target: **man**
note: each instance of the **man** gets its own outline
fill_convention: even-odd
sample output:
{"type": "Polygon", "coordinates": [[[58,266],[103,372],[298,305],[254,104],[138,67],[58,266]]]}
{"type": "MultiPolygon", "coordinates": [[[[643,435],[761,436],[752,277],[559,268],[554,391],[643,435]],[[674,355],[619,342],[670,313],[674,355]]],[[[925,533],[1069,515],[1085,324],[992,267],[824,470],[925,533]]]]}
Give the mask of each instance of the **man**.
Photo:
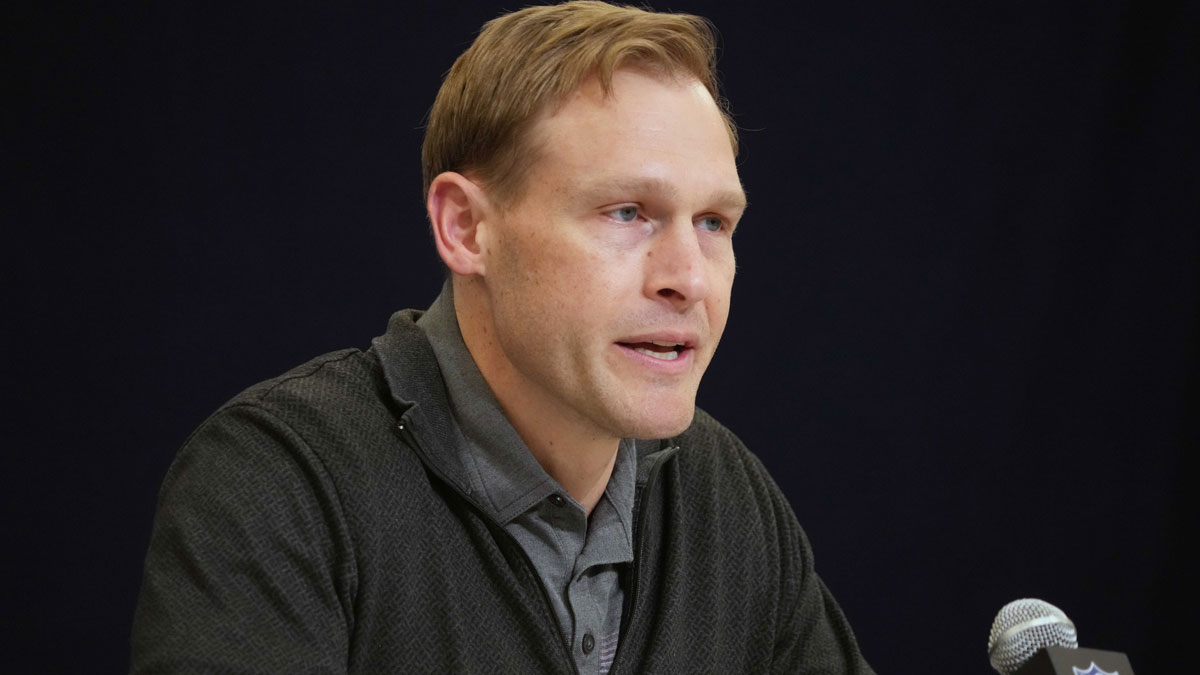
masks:
{"type": "Polygon", "coordinates": [[[430,115],[423,155],[428,210],[437,249],[450,273],[442,294],[427,312],[399,311],[370,350],[332,353],[244,392],[212,416],[187,441],[165,479],[133,634],[135,672],[869,673],[841,612],[813,570],[810,551],[790,508],[761,465],[732,434],[694,406],[696,390],[725,326],[735,266],[731,237],[746,204],[734,162],[736,137],[715,85],[712,34],[703,20],[587,2],[525,9],[490,22],[449,72],[430,115]]]}

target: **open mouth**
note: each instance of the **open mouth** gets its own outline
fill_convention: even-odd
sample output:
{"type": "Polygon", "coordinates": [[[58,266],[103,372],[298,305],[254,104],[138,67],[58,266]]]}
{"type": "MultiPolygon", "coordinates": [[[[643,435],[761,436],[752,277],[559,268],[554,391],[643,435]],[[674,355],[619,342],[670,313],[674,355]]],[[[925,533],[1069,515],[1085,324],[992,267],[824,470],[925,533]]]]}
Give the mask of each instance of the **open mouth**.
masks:
{"type": "Polygon", "coordinates": [[[624,346],[638,352],[660,360],[671,361],[677,359],[685,348],[685,345],[680,343],[659,341],[651,341],[647,342],[627,343],[618,343],[624,346]]]}

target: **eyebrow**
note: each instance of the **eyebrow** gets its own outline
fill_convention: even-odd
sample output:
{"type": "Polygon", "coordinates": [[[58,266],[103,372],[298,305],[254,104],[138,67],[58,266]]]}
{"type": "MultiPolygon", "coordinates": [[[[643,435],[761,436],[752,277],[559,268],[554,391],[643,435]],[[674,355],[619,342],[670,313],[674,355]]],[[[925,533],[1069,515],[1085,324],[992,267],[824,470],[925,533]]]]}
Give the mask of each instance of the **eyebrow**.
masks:
{"type": "MultiPolygon", "coordinates": [[[[674,184],[657,177],[643,177],[645,178],[602,180],[580,186],[579,194],[591,201],[602,198],[614,192],[619,193],[657,194],[670,198],[678,197],[679,192],[674,184]]],[[[717,207],[740,211],[744,211],[747,206],[747,199],[744,189],[740,187],[736,190],[721,190],[711,195],[708,201],[717,207]]]]}

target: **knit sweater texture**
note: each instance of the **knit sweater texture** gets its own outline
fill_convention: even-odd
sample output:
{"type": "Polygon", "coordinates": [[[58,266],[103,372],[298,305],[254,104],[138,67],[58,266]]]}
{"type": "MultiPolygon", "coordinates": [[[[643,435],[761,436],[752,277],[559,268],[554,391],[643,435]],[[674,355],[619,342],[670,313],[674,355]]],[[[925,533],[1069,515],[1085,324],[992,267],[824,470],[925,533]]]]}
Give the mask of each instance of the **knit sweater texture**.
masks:
{"type": "MultiPolygon", "coordinates": [[[[245,391],[220,408],[189,437],[164,478],[133,627],[131,673],[575,673],[575,667],[537,575],[520,546],[486,514],[452,448],[461,441],[432,348],[414,321],[419,311],[399,311],[370,349],[330,353],[245,391]]],[[[623,574],[625,594],[621,641],[611,673],[753,673],[872,674],[843,615],[814,569],[810,548],[787,502],[760,463],[733,434],[699,409],[691,426],[676,439],[638,442],[634,564],[623,574]]]]}

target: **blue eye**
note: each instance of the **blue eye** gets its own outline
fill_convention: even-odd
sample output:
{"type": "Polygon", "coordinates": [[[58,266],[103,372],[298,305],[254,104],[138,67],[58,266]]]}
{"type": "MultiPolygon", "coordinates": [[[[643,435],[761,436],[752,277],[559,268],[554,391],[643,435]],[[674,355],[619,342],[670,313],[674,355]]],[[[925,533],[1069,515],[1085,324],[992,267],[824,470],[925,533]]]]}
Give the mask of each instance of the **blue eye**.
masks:
{"type": "Polygon", "coordinates": [[[609,212],[618,220],[625,222],[631,222],[637,218],[638,214],[638,207],[634,206],[624,206],[609,212]]]}
{"type": "Polygon", "coordinates": [[[709,231],[720,231],[723,227],[724,224],[721,218],[714,216],[708,216],[700,219],[699,223],[701,227],[709,231]]]}

